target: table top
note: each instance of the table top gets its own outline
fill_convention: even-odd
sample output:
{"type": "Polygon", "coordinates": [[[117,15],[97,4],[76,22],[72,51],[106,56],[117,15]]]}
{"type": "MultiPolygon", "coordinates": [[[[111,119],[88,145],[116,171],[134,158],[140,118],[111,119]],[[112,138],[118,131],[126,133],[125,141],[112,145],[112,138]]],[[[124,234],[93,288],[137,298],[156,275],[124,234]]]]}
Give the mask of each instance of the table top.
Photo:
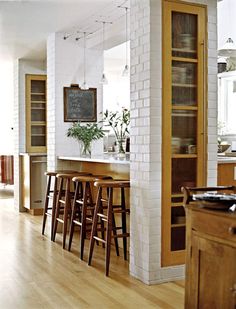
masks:
{"type": "Polygon", "coordinates": [[[92,162],[99,163],[118,164],[123,164],[130,165],[129,154],[126,154],[125,157],[119,158],[121,157],[117,157],[117,154],[112,154],[108,153],[108,154],[105,153],[101,155],[96,155],[89,157],[71,156],[58,156],[58,159],[61,160],[73,161],[92,162]]]}

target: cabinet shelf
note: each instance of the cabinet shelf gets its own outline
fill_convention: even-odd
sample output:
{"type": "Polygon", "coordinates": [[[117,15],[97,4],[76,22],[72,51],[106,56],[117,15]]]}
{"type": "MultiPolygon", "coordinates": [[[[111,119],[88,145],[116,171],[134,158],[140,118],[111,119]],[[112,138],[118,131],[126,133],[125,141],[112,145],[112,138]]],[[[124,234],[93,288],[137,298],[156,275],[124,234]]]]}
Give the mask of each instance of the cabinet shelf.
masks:
{"type": "Polygon", "coordinates": [[[193,63],[197,63],[198,61],[198,60],[193,58],[189,58],[181,57],[173,56],[172,59],[172,61],[181,62],[193,63]]]}
{"type": "Polygon", "coordinates": [[[40,103],[46,104],[46,101],[44,100],[31,100],[31,104],[35,104],[40,103]]]}
{"type": "Polygon", "coordinates": [[[198,108],[197,106],[189,105],[173,105],[172,103],[172,110],[191,110],[195,111],[199,109],[198,108]]]}
{"type": "Polygon", "coordinates": [[[173,83],[172,86],[173,87],[189,88],[195,88],[198,86],[195,84],[185,84],[173,83]]]}
{"type": "Polygon", "coordinates": [[[172,48],[172,51],[176,52],[189,53],[197,53],[197,50],[188,49],[184,48],[172,48]]]}
{"type": "Polygon", "coordinates": [[[181,113],[177,113],[173,112],[172,113],[171,115],[175,117],[196,117],[196,113],[183,113],[185,112],[181,113]]]}
{"type": "Polygon", "coordinates": [[[175,159],[183,159],[187,158],[185,159],[191,158],[189,159],[197,158],[197,154],[172,154],[172,158],[175,159]]]}
{"type": "Polygon", "coordinates": [[[31,121],[31,125],[34,126],[46,126],[46,123],[41,121],[31,121]]]}
{"type": "Polygon", "coordinates": [[[39,93],[41,92],[31,92],[31,95],[37,95],[42,96],[47,94],[45,92],[39,93]]]}
{"type": "Polygon", "coordinates": [[[176,224],[178,223],[174,224],[171,224],[171,228],[175,228],[184,227],[187,225],[184,223],[176,224]]]}
{"type": "Polygon", "coordinates": [[[181,207],[182,206],[183,208],[183,202],[174,202],[176,203],[171,203],[171,207],[181,207]]]}

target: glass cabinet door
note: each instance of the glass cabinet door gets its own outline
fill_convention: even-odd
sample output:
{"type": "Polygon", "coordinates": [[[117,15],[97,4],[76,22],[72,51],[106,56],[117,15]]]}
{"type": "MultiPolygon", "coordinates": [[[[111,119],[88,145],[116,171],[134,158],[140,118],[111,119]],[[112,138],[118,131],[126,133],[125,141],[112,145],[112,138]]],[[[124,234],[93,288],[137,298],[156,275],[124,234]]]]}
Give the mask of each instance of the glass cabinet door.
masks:
{"type": "Polygon", "coordinates": [[[168,1],[164,1],[164,18],[167,31],[163,32],[164,39],[163,68],[163,146],[164,150],[163,163],[163,184],[164,188],[163,203],[163,222],[165,222],[165,227],[163,224],[163,232],[167,235],[163,247],[162,264],[165,266],[184,263],[185,235],[185,212],[182,204],[183,196],[181,191],[181,187],[186,186],[191,187],[203,185],[204,179],[204,112],[204,59],[204,37],[205,33],[204,24],[204,8],[192,5],[168,1]]]}
{"type": "Polygon", "coordinates": [[[26,104],[27,110],[27,152],[46,152],[46,76],[42,75],[27,75],[26,78],[27,106],[26,104]]]}

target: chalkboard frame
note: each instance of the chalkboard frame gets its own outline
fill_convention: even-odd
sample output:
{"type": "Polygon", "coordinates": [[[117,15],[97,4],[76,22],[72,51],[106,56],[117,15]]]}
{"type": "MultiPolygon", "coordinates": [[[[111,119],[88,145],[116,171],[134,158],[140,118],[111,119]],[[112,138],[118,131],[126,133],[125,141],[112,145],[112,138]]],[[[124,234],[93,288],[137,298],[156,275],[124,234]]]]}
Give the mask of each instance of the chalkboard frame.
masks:
{"type": "Polygon", "coordinates": [[[78,85],[72,85],[69,87],[65,87],[63,88],[64,94],[64,122],[74,122],[78,121],[83,122],[97,122],[97,88],[90,88],[86,90],[81,89],[78,85]],[[68,99],[68,97],[71,91],[72,91],[76,94],[81,95],[86,92],[87,93],[92,93],[92,97],[93,99],[89,104],[88,108],[92,111],[90,116],[83,114],[79,116],[78,114],[76,115],[75,111],[73,115],[70,102],[68,99]]]}

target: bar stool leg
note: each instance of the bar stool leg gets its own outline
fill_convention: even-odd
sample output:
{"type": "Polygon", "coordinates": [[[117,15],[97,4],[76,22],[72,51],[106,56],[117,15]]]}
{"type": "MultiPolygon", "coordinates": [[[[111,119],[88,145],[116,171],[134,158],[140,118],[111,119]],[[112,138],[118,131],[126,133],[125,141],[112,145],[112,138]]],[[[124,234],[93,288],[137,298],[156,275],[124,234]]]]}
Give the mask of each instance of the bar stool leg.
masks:
{"type": "MultiPolygon", "coordinates": [[[[125,193],[124,188],[121,188],[121,201],[122,215],[122,219],[121,217],[122,223],[122,233],[125,234],[127,233],[126,216],[126,210],[125,197],[125,193]]],[[[124,259],[127,260],[127,237],[123,237],[123,247],[124,255],[124,259]]]]}
{"type": "Polygon", "coordinates": [[[46,214],[48,210],[49,198],[51,183],[51,177],[49,174],[48,179],[46,192],[45,199],[45,203],[43,217],[42,231],[42,235],[44,235],[45,229],[46,224],[47,216],[46,214]]]}
{"type": "Polygon", "coordinates": [[[75,224],[74,221],[76,218],[76,212],[78,212],[79,219],[80,217],[81,219],[81,215],[80,206],[77,207],[77,202],[76,202],[79,197],[80,191],[79,193],[80,187],[80,183],[78,182],[77,181],[75,189],[75,193],[72,208],[71,220],[70,227],[69,238],[68,251],[72,250],[71,249],[71,246],[74,232],[74,228],[75,224]]]}
{"type": "Polygon", "coordinates": [[[55,181],[54,184],[53,198],[52,205],[51,223],[51,240],[53,240],[54,227],[55,223],[55,214],[56,210],[57,194],[57,177],[53,177],[55,178],[54,181],[55,181]]]}
{"type": "Polygon", "coordinates": [[[91,264],[93,253],[95,240],[94,236],[96,235],[98,219],[98,210],[100,209],[101,205],[102,192],[102,188],[99,188],[98,191],[96,203],[94,212],[94,216],[93,221],[91,234],[90,239],[89,250],[88,265],[92,265],[91,264]]]}
{"type": "Polygon", "coordinates": [[[108,208],[107,212],[108,212],[107,226],[106,243],[106,276],[110,275],[109,274],[110,255],[111,245],[111,237],[113,226],[112,221],[112,210],[113,192],[113,188],[109,188],[108,204],[108,208]]]}
{"type": "Polygon", "coordinates": [[[57,218],[59,218],[60,210],[60,201],[62,193],[63,187],[63,180],[62,177],[59,181],[59,189],[57,197],[56,207],[54,223],[53,233],[53,237],[52,240],[55,241],[56,234],[57,230],[57,227],[58,223],[57,218]]]}
{"type": "Polygon", "coordinates": [[[70,181],[71,180],[67,179],[66,184],[66,188],[65,203],[64,212],[64,216],[63,221],[64,219],[63,226],[63,249],[65,249],[66,242],[67,228],[67,224],[69,211],[70,203],[70,181]]]}

